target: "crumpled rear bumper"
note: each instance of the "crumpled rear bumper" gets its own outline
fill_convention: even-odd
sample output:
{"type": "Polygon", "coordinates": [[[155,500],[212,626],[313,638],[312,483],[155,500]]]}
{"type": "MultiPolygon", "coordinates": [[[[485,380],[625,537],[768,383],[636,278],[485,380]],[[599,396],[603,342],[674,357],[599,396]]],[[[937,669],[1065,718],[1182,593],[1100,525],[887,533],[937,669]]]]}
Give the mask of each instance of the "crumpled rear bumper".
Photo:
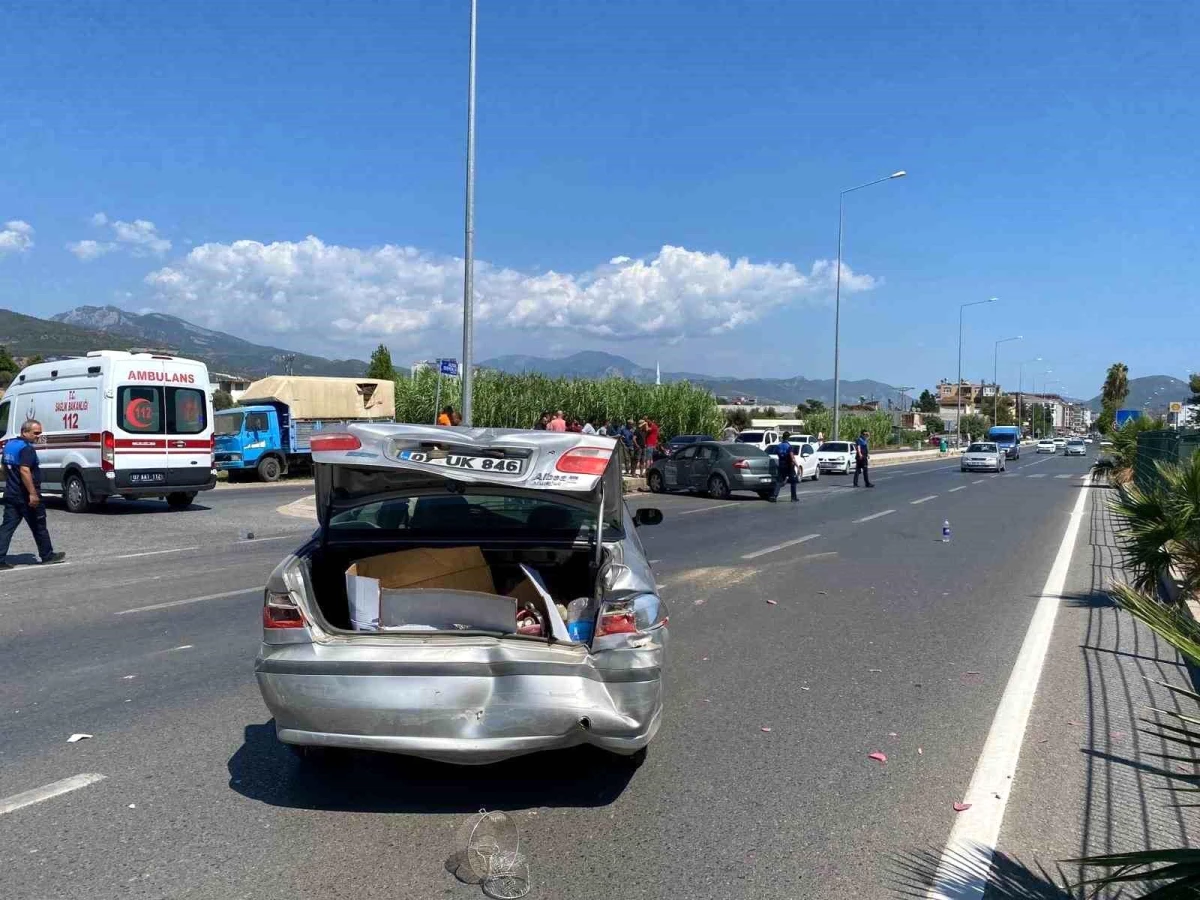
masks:
{"type": "Polygon", "coordinates": [[[552,647],[539,643],[485,639],[466,647],[448,648],[446,643],[395,650],[379,642],[368,647],[309,644],[263,645],[254,669],[263,698],[275,719],[278,738],[285,743],[379,750],[462,764],[484,764],[531,752],[587,744],[629,755],[647,745],[659,727],[662,705],[661,663],[665,629],[639,646],[592,655],[577,647],[552,647]]]}

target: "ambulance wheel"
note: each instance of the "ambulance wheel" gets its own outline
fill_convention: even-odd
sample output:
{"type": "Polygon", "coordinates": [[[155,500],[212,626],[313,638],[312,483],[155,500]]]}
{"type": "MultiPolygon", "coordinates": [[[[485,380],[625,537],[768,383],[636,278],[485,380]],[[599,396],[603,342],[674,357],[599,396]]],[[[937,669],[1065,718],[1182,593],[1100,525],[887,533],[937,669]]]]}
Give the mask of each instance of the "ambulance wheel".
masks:
{"type": "Polygon", "coordinates": [[[258,476],[262,481],[269,482],[274,482],[278,480],[281,474],[281,469],[279,461],[273,457],[266,457],[260,461],[257,467],[258,476]]]}
{"type": "Polygon", "coordinates": [[[91,505],[86,487],[80,475],[71,472],[65,479],[63,489],[64,502],[68,510],[73,513],[82,513],[88,511],[91,505]]]}
{"type": "Polygon", "coordinates": [[[167,495],[166,500],[169,508],[173,510],[180,510],[188,508],[192,504],[197,494],[193,492],[176,492],[167,495]]]}

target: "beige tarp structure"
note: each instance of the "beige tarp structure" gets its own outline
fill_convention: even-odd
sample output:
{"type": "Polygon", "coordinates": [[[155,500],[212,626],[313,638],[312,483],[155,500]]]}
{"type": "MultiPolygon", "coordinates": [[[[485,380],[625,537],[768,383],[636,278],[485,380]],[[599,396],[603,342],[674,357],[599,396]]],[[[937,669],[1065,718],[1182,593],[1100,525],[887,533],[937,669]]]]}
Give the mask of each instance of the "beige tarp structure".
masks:
{"type": "Polygon", "coordinates": [[[288,405],[296,419],[392,419],[395,414],[395,387],[392,381],[362,378],[286,376],[269,376],[251,384],[238,401],[241,407],[269,401],[278,401],[288,405]]]}

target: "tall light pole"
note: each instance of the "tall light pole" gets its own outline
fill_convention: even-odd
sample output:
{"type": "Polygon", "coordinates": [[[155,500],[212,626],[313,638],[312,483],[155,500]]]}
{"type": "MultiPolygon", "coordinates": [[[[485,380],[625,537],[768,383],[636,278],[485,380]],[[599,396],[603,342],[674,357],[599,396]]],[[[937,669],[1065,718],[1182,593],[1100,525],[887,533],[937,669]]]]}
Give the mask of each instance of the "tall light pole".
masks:
{"type": "Polygon", "coordinates": [[[1033,360],[1024,361],[1019,364],[1019,378],[1017,414],[1018,427],[1023,428],[1023,421],[1021,416],[1023,395],[1023,368],[1025,364],[1042,361],[1042,357],[1038,357],[1033,360]]]}
{"type": "MultiPolygon", "coordinates": [[[[1042,408],[1045,422],[1045,417],[1049,412],[1049,405],[1047,401],[1047,393],[1049,384],[1053,383],[1061,385],[1061,379],[1045,379],[1043,384],[1042,401],[1042,408]]],[[[1049,424],[1053,429],[1053,417],[1051,416],[1049,421],[1044,424],[1049,424]]],[[[1048,374],[1053,370],[1048,370],[1048,374]]]]}
{"type": "Polygon", "coordinates": [[[839,215],[837,265],[835,280],[835,345],[834,368],[834,404],[832,440],[840,440],[840,279],[842,263],[844,220],[844,203],[846,194],[894,179],[905,177],[907,171],[901,170],[888,176],[841,191],[839,195],[839,215]]]}
{"type": "Polygon", "coordinates": [[[961,419],[962,353],[963,319],[963,311],[968,307],[996,302],[999,298],[993,297],[986,300],[970,302],[960,305],[958,344],[958,369],[956,389],[956,402],[957,406],[956,417],[956,449],[961,448],[961,419]]]}
{"type": "Polygon", "coordinates": [[[994,392],[993,399],[993,426],[998,426],[998,405],[999,401],[998,378],[998,351],[1000,344],[1007,342],[1023,340],[1022,335],[996,340],[994,350],[994,362],[993,385],[994,392]]]}
{"type": "Polygon", "coordinates": [[[475,132],[476,62],[476,40],[477,0],[470,0],[469,56],[468,79],[466,184],[463,323],[463,345],[461,377],[461,413],[463,425],[470,426],[472,422],[473,390],[473,271],[474,235],[475,132]]]}

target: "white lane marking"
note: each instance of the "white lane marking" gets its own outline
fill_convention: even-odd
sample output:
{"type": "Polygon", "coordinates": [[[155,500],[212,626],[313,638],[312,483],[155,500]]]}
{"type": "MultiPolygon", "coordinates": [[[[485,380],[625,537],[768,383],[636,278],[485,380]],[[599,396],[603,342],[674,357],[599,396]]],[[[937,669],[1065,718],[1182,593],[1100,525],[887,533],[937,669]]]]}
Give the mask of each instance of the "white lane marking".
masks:
{"type": "Polygon", "coordinates": [[[925,497],[917,499],[918,500],[911,501],[910,505],[916,505],[924,503],[937,498],[938,495],[930,495],[925,497]]]}
{"type": "Polygon", "coordinates": [[[1053,476],[1057,479],[1068,479],[1074,477],[1070,474],[1060,474],[1053,476]]]}
{"type": "Polygon", "coordinates": [[[167,554],[184,552],[201,549],[198,545],[188,547],[133,553],[111,557],[114,559],[127,559],[150,556],[167,554]]]}
{"type": "Polygon", "coordinates": [[[980,484],[984,483],[986,479],[980,479],[973,481],[972,484],[980,484]]]}
{"type": "Polygon", "coordinates": [[[818,538],[821,534],[810,534],[799,538],[788,541],[756,551],[742,555],[741,559],[749,560],[818,538]]]}
{"type": "Polygon", "coordinates": [[[927,900],[954,900],[967,897],[983,897],[988,884],[991,858],[999,835],[1028,720],[1047,652],[1089,492],[1081,491],[1072,510],[1064,535],[998,707],[969,786],[961,801],[971,807],[957,815],[927,900]],[[976,858],[982,851],[989,857],[984,865],[971,866],[972,872],[963,872],[962,859],[976,858]]]}
{"type": "Polygon", "coordinates": [[[171,652],[181,650],[191,649],[195,646],[191,644],[186,644],[171,648],[164,652],[171,652]]]}
{"type": "Polygon", "coordinates": [[[16,567],[7,573],[8,576],[35,571],[39,571],[60,569],[71,565],[71,562],[61,562],[63,563],[48,564],[35,563],[16,567]]]}
{"type": "Polygon", "coordinates": [[[854,525],[877,519],[895,512],[895,509],[889,509],[869,515],[853,520],[854,525]]]}
{"type": "Polygon", "coordinates": [[[960,491],[966,489],[967,485],[962,485],[957,487],[952,488],[947,492],[955,492],[960,491]]]}
{"type": "Polygon", "coordinates": [[[1046,473],[1038,473],[1034,474],[1030,474],[1025,477],[1032,478],[1042,478],[1046,477],[1046,473]]]}
{"type": "Polygon", "coordinates": [[[739,502],[730,502],[683,511],[678,513],[679,516],[710,511],[710,510],[743,505],[739,502]]]}
{"type": "Polygon", "coordinates": [[[44,786],[16,794],[0,800],[0,816],[17,810],[93,784],[106,778],[102,773],[83,773],[48,784],[44,786]]]}
{"type": "Polygon", "coordinates": [[[264,590],[262,587],[250,587],[242,589],[170,601],[128,609],[116,612],[117,616],[181,606],[211,600],[222,599],[264,590]]]}

